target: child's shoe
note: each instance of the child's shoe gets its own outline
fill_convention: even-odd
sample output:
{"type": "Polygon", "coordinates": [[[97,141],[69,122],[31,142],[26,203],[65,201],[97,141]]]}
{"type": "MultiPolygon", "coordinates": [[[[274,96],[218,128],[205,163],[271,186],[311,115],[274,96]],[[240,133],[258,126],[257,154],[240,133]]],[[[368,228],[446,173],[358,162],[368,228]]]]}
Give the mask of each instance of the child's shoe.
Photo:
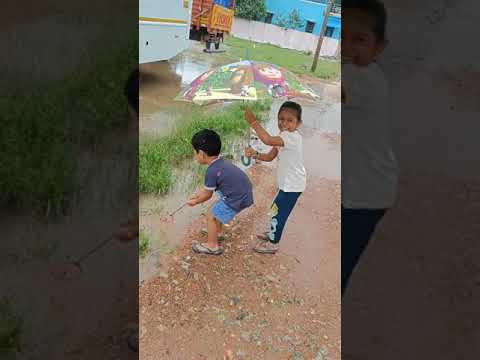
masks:
{"type": "Polygon", "coordinates": [[[260,241],[253,249],[254,251],[258,253],[267,254],[275,254],[279,249],[279,244],[276,244],[269,241],[260,241]]]}
{"type": "Polygon", "coordinates": [[[192,248],[194,252],[201,254],[212,255],[219,255],[223,254],[224,250],[223,248],[219,246],[215,249],[216,248],[210,248],[206,243],[202,243],[195,241],[192,244],[192,248]]]}

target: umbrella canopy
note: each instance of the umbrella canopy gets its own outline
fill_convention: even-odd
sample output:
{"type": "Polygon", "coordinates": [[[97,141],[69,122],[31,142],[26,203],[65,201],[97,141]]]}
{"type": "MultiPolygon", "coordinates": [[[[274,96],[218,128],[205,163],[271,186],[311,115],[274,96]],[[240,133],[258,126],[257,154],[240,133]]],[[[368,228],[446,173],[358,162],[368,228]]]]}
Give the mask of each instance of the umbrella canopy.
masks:
{"type": "Polygon", "coordinates": [[[270,97],[276,98],[278,97],[293,98],[298,97],[310,99],[315,99],[319,96],[314,91],[304,84],[292,73],[275,65],[266,63],[250,61],[241,61],[211,69],[198,77],[183,91],[176,98],[176,100],[188,101],[200,104],[207,102],[222,100],[242,100],[253,101],[270,97]]]}

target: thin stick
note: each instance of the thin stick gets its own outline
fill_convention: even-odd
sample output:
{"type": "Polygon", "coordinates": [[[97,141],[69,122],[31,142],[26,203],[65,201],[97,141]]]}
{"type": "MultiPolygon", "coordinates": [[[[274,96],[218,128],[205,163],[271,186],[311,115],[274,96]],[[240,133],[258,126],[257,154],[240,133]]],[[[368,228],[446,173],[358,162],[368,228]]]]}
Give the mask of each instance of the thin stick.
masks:
{"type": "Polygon", "coordinates": [[[82,256],[75,261],[73,263],[78,265],[88,258],[90,256],[103,247],[111,241],[114,237],[114,235],[112,235],[97,245],[92,249],[82,256]]]}
{"type": "Polygon", "coordinates": [[[65,279],[75,277],[75,273],[79,273],[83,272],[81,263],[96,252],[103,247],[113,239],[116,237],[112,235],[107,238],[98,244],[96,246],[74,261],[70,261],[60,265],[52,267],[51,271],[53,276],[57,278],[65,279]],[[72,270],[75,269],[75,271],[72,270]]]}
{"type": "Polygon", "coordinates": [[[172,216],[174,215],[179,211],[184,208],[187,204],[188,203],[185,203],[173,212],[170,214],[169,215],[170,217],[174,217],[172,216]]]}

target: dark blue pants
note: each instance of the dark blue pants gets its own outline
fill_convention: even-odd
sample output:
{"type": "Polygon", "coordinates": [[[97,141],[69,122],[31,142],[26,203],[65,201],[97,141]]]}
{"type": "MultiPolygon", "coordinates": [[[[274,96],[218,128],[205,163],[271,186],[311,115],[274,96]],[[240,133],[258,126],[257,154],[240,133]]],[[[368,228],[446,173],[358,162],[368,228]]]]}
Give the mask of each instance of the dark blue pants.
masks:
{"type": "Polygon", "coordinates": [[[269,234],[269,238],[272,243],[279,243],[284,228],[289,216],[295,205],[299,197],[303,193],[299,192],[285,192],[280,189],[272,205],[271,210],[272,215],[269,234]]]}
{"type": "Polygon", "coordinates": [[[342,206],[341,215],[341,291],[342,297],[348,285],[349,279],[369,241],[378,223],[385,214],[386,209],[347,209],[342,206]]]}

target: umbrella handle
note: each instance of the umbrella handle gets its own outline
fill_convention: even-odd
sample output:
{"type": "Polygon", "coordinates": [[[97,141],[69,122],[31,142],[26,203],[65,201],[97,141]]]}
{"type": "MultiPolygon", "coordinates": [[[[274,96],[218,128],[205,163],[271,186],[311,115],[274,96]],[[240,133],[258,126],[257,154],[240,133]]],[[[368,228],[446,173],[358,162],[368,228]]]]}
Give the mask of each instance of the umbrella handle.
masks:
{"type": "Polygon", "coordinates": [[[241,157],[241,161],[244,166],[250,166],[251,162],[251,158],[249,157],[247,157],[243,155],[241,157]]]}
{"type": "MultiPolygon", "coordinates": [[[[247,167],[251,165],[252,159],[251,161],[251,157],[247,157],[242,154],[241,157],[241,161],[243,165],[247,167]]],[[[251,147],[251,143],[249,140],[248,145],[250,147],[251,147]]],[[[251,135],[250,136],[251,138],[251,135]]]]}

